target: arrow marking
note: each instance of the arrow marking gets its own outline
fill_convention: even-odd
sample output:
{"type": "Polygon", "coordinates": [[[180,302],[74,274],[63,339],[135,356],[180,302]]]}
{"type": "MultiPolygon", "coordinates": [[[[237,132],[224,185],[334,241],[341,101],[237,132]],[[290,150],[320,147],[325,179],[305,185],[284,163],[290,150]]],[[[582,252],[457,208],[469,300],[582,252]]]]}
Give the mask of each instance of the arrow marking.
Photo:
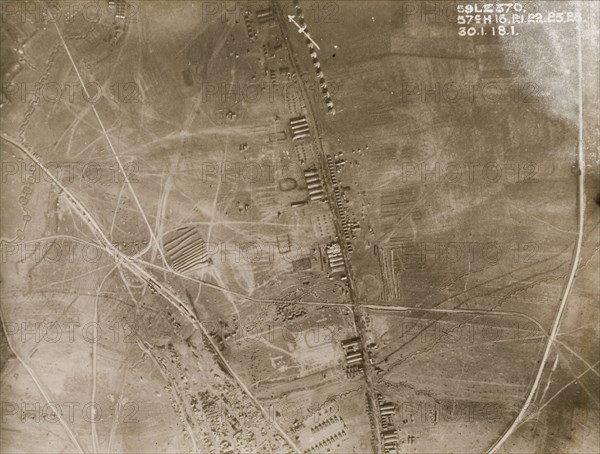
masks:
{"type": "Polygon", "coordinates": [[[295,20],[295,16],[291,15],[288,15],[288,20],[298,27],[298,32],[304,34],[314,45],[319,51],[321,49],[320,48],[317,44],[305,30],[307,29],[306,25],[302,26],[299,25],[295,20]]]}

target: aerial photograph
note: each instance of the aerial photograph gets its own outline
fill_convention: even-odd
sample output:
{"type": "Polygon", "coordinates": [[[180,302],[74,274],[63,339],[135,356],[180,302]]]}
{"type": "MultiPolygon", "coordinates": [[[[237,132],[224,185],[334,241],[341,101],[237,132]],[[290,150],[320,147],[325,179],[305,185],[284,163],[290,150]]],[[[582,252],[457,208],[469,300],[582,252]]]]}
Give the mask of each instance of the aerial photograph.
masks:
{"type": "Polygon", "coordinates": [[[0,0],[0,453],[263,454],[600,454],[600,0],[566,0],[0,0]]]}

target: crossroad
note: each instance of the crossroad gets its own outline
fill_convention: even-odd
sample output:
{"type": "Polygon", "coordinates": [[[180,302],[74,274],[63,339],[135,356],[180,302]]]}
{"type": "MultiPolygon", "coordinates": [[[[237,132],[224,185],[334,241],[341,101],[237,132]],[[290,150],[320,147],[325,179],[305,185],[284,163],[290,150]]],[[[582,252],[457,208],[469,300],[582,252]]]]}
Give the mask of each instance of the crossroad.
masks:
{"type": "MultiPolygon", "coordinates": [[[[364,340],[366,329],[359,312],[361,307],[357,294],[349,260],[350,255],[347,242],[342,240],[345,236],[341,218],[335,203],[334,191],[327,170],[328,166],[327,159],[320,136],[319,127],[316,117],[314,107],[303,81],[299,78],[298,86],[307,106],[307,116],[311,118],[314,129],[316,151],[319,159],[318,166],[323,176],[324,187],[333,215],[333,221],[337,237],[340,239],[340,248],[346,264],[348,291],[350,300],[354,308],[353,312],[355,325],[358,336],[364,340]]],[[[287,47],[291,64],[297,74],[301,74],[299,66],[292,51],[291,45],[282,15],[276,1],[272,0],[282,35],[287,47]]],[[[370,402],[371,408],[377,408],[377,400],[371,377],[375,375],[373,367],[368,358],[364,363],[364,377],[370,402]]],[[[372,437],[376,444],[375,448],[378,452],[382,452],[382,441],[380,435],[382,429],[379,418],[375,417],[372,437]]],[[[288,20],[292,21],[288,15],[288,20]]]]}
{"type": "Polygon", "coordinates": [[[488,454],[495,454],[525,419],[526,414],[539,388],[544,371],[549,359],[551,350],[554,345],[571,290],[574,282],[581,257],[581,251],[583,242],[585,211],[585,189],[584,185],[585,173],[585,157],[583,141],[583,69],[581,23],[577,22],[579,89],[578,103],[579,107],[578,113],[579,117],[578,160],[578,236],[571,271],[555,317],[552,326],[548,340],[533,383],[525,401],[518,415],[497,441],[489,449],[488,454]]]}
{"type": "Polygon", "coordinates": [[[120,252],[111,242],[88,210],[48,169],[32,152],[6,133],[2,132],[0,137],[19,149],[37,165],[65,194],[68,200],[83,220],[103,243],[101,247],[115,258],[115,261],[140,279],[148,283],[153,281],[154,290],[168,302],[196,328],[202,331],[205,337],[210,343],[214,352],[218,356],[230,375],[244,392],[254,403],[264,416],[270,422],[283,438],[295,451],[299,452],[297,446],[273,418],[271,418],[268,412],[253,395],[237,374],[233,370],[222,354],[210,334],[183,301],[169,289],[158,282],[154,276],[141,267],[137,260],[120,252]]]}

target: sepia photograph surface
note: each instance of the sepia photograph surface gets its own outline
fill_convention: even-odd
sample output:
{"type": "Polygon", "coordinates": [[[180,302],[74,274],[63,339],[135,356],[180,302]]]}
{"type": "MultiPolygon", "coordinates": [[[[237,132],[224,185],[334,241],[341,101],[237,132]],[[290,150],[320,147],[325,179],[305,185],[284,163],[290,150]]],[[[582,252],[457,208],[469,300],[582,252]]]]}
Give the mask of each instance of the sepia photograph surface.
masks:
{"type": "Polygon", "coordinates": [[[471,0],[1,0],[0,7],[0,453],[261,454],[600,454],[600,2],[591,0],[521,1],[471,0]]]}

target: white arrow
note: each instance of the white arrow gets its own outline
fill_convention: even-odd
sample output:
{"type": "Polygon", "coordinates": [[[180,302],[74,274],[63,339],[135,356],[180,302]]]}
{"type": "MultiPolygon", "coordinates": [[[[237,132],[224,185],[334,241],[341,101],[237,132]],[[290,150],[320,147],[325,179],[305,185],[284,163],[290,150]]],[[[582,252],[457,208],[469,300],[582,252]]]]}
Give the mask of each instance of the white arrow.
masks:
{"type": "Polygon", "coordinates": [[[311,37],[308,33],[305,32],[306,26],[302,27],[295,21],[295,17],[292,15],[288,15],[288,18],[290,22],[297,26],[299,33],[303,33],[314,45],[316,48],[320,50],[320,48],[317,44],[311,37]]]}

